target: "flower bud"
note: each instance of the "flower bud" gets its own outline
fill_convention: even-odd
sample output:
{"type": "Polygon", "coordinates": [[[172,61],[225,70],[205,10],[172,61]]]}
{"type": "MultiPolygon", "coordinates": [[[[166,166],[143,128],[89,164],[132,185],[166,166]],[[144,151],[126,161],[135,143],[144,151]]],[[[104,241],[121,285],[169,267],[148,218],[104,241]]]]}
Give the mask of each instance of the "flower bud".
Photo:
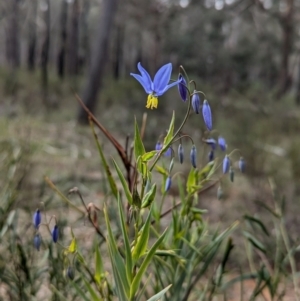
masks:
{"type": "Polygon", "coordinates": [[[231,182],[234,182],[234,170],[231,166],[229,172],[231,182]]]}
{"type": "Polygon", "coordinates": [[[157,142],[155,148],[156,151],[160,151],[162,148],[162,143],[161,142],[157,142]]]}
{"type": "Polygon", "coordinates": [[[34,242],[33,240],[34,246],[37,250],[38,251],[40,250],[41,240],[40,234],[37,233],[34,237],[34,242]]]}
{"type": "Polygon", "coordinates": [[[165,151],[164,156],[167,157],[171,157],[172,155],[172,148],[170,147],[165,151]]]}
{"type": "Polygon", "coordinates": [[[216,148],[217,143],[215,139],[211,138],[204,140],[205,143],[211,146],[212,150],[215,150],[216,148]]]}
{"type": "Polygon", "coordinates": [[[37,229],[39,226],[41,222],[41,214],[39,209],[37,209],[34,214],[33,219],[33,223],[35,228],[37,229]]]}
{"type": "Polygon", "coordinates": [[[211,109],[207,100],[204,100],[203,106],[202,109],[203,118],[206,126],[209,131],[213,130],[212,129],[212,118],[211,109]]]}
{"type": "Polygon", "coordinates": [[[246,167],[244,158],[242,157],[240,157],[239,164],[239,168],[242,173],[246,172],[245,171],[245,167],[246,167]]]}
{"type": "Polygon", "coordinates": [[[74,280],[75,276],[75,272],[72,266],[68,266],[66,273],[66,274],[70,280],[74,280]]]}
{"type": "Polygon", "coordinates": [[[169,191],[170,187],[171,189],[172,180],[170,176],[168,176],[167,180],[166,178],[165,188],[165,192],[169,191]]]}
{"type": "Polygon", "coordinates": [[[223,199],[224,195],[223,191],[221,187],[222,186],[219,186],[217,192],[217,196],[218,200],[219,200],[223,199]]]}
{"type": "Polygon", "coordinates": [[[223,160],[223,174],[224,174],[228,173],[230,166],[230,160],[228,156],[229,155],[226,155],[223,160]]]}
{"type": "Polygon", "coordinates": [[[200,113],[200,98],[199,94],[196,93],[196,90],[194,90],[194,93],[192,97],[192,102],[191,100],[192,107],[195,113],[198,114],[200,113]]]}
{"type": "Polygon", "coordinates": [[[181,97],[184,102],[187,100],[187,83],[184,77],[180,74],[179,75],[178,80],[179,80],[182,82],[178,84],[178,90],[181,97]]]}
{"type": "Polygon", "coordinates": [[[222,151],[226,151],[227,146],[226,141],[223,137],[220,136],[218,139],[218,144],[219,146],[222,151]]]}
{"type": "Polygon", "coordinates": [[[178,151],[179,162],[182,164],[184,160],[184,152],[182,144],[179,144],[178,151]]]}
{"type": "Polygon", "coordinates": [[[215,151],[211,150],[208,155],[208,158],[209,162],[213,161],[214,159],[214,152],[215,151]]]}
{"type": "Polygon", "coordinates": [[[58,240],[59,232],[58,227],[59,226],[55,225],[51,233],[52,235],[52,239],[55,244],[58,240]]]}
{"type": "Polygon", "coordinates": [[[193,167],[196,168],[197,155],[197,151],[195,145],[193,145],[190,153],[190,160],[193,167]]]}

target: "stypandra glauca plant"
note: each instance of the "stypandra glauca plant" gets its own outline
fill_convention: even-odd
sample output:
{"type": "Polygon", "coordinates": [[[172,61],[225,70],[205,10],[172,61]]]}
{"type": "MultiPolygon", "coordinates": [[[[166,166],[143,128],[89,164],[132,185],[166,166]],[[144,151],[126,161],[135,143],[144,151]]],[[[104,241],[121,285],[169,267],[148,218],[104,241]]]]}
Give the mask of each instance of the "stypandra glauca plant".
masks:
{"type": "MultiPolygon", "coordinates": [[[[221,294],[224,280],[225,267],[233,246],[230,234],[237,228],[238,222],[225,229],[212,230],[202,216],[207,212],[201,206],[201,197],[206,190],[220,187],[223,180],[227,177],[233,181],[232,171],[234,167],[234,162],[239,160],[240,150],[235,150],[225,155],[227,145],[225,140],[213,127],[212,111],[209,104],[203,92],[197,90],[195,82],[190,79],[181,65],[178,79],[174,81],[170,80],[173,65],[169,64],[160,67],[153,80],[139,62],[138,67],[140,74],[131,74],[142,86],[148,95],[146,108],[159,110],[158,98],[176,85],[181,99],[186,105],[186,114],[181,122],[177,121],[173,112],[168,130],[161,136],[153,150],[146,150],[143,142],[144,134],[147,129],[147,118],[156,118],[154,114],[144,115],[141,127],[135,119],[133,141],[128,137],[121,143],[102,125],[88,109],[76,94],[77,99],[87,113],[109,189],[103,202],[87,204],[78,188],[71,189],[70,193],[77,195],[81,202],[80,206],[76,205],[75,200],[61,193],[49,178],[45,180],[50,186],[70,207],[86,216],[95,230],[95,259],[92,263],[81,251],[80,243],[73,234],[71,244],[65,248],[53,229],[50,234],[65,258],[65,274],[70,280],[70,285],[83,300],[149,300],[211,300],[215,294],[221,294]],[[205,127],[201,142],[194,141],[193,137],[183,131],[185,125],[194,114],[202,116],[199,120],[199,127],[205,127]],[[97,134],[98,128],[118,151],[119,159],[105,154],[97,134]],[[188,176],[174,170],[174,166],[178,167],[185,162],[191,167],[188,176]],[[171,191],[177,187],[179,193],[179,197],[171,197],[171,191]],[[175,122],[181,125],[175,128],[175,122]],[[106,264],[109,257],[110,265],[106,264]]],[[[37,225],[43,212],[41,207],[35,214],[36,235],[40,235],[38,230],[41,225],[37,225]]],[[[54,292],[62,300],[67,300],[57,287],[52,287],[54,292]]],[[[246,170],[244,160],[241,169],[246,170]]],[[[35,245],[39,242],[35,237],[35,245]]]]}

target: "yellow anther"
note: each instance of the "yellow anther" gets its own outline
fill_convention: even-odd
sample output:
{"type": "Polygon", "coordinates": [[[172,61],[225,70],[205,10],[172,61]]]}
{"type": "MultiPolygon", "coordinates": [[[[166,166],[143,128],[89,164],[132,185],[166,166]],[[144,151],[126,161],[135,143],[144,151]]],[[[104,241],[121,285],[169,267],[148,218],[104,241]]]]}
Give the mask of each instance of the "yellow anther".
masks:
{"type": "Polygon", "coordinates": [[[154,94],[149,94],[147,100],[146,108],[150,109],[157,108],[158,104],[158,98],[153,95],[154,94]]]}

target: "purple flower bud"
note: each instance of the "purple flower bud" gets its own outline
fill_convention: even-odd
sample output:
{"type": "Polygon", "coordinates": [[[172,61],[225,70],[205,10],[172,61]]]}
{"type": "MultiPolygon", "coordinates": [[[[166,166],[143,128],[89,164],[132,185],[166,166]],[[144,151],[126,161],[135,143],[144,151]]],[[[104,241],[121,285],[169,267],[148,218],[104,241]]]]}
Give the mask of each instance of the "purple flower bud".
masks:
{"type": "Polygon", "coordinates": [[[229,172],[231,182],[234,182],[234,170],[231,166],[229,172]]]}
{"type": "Polygon", "coordinates": [[[216,148],[217,143],[215,139],[211,138],[204,140],[205,143],[211,146],[212,150],[215,150],[216,148]]]}
{"type": "Polygon", "coordinates": [[[195,92],[197,91],[195,89],[194,92],[195,94],[193,94],[191,103],[192,105],[192,107],[195,113],[198,114],[200,113],[200,107],[201,103],[200,102],[200,98],[199,94],[196,93],[195,92]]]}
{"type": "Polygon", "coordinates": [[[206,126],[209,131],[213,130],[212,129],[212,117],[211,110],[209,104],[207,100],[204,100],[203,106],[202,109],[203,118],[206,126]]]}
{"type": "Polygon", "coordinates": [[[228,156],[229,155],[226,155],[223,160],[223,174],[224,174],[228,173],[230,166],[230,160],[228,156]]]}
{"type": "Polygon", "coordinates": [[[218,141],[219,146],[222,151],[226,151],[227,146],[226,141],[223,137],[219,136],[218,141]]]}
{"type": "Polygon", "coordinates": [[[182,82],[178,84],[178,90],[181,97],[184,102],[187,100],[187,84],[185,79],[180,73],[178,79],[179,80],[182,82]]]}
{"type": "Polygon", "coordinates": [[[195,145],[193,145],[190,153],[190,160],[193,167],[196,168],[197,155],[197,151],[195,145]]]}
{"type": "Polygon", "coordinates": [[[211,150],[208,155],[208,158],[209,162],[213,161],[214,159],[214,152],[215,151],[211,150]]]}
{"type": "Polygon", "coordinates": [[[52,233],[52,239],[55,244],[58,240],[59,233],[58,228],[58,227],[56,224],[53,229],[51,235],[52,233]]]}
{"type": "Polygon", "coordinates": [[[41,222],[41,214],[39,209],[37,209],[34,214],[33,219],[33,223],[35,228],[37,229],[39,226],[41,222]]]}
{"type": "Polygon", "coordinates": [[[243,157],[240,157],[239,164],[239,168],[242,173],[246,172],[245,171],[245,167],[246,167],[245,161],[243,157]]]}
{"type": "Polygon", "coordinates": [[[171,188],[172,180],[170,176],[168,176],[167,180],[166,178],[165,188],[165,192],[166,192],[171,188]]]}
{"type": "Polygon", "coordinates": [[[157,142],[155,148],[156,151],[160,151],[162,148],[162,144],[159,142],[157,142]]]}
{"type": "Polygon", "coordinates": [[[179,144],[178,151],[179,162],[182,164],[184,160],[184,150],[182,144],[179,144]]]}
{"type": "Polygon", "coordinates": [[[34,237],[34,242],[33,240],[34,246],[37,250],[38,251],[40,250],[41,240],[40,234],[36,234],[34,237]]]}
{"type": "Polygon", "coordinates": [[[171,157],[172,155],[172,149],[173,148],[169,147],[164,154],[165,157],[171,157]]]}

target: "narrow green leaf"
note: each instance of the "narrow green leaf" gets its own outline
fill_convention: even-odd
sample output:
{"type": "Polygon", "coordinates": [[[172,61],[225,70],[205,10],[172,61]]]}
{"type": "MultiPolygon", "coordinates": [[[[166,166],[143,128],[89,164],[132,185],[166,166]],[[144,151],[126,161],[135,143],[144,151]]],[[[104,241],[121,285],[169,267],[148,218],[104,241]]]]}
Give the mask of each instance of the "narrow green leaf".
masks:
{"type": "Polygon", "coordinates": [[[140,136],[140,134],[138,126],[136,119],[135,120],[135,128],[134,145],[134,152],[136,160],[139,156],[143,156],[145,153],[145,149],[142,140],[140,136]]]}
{"type": "Polygon", "coordinates": [[[86,301],[90,301],[90,300],[87,295],[85,291],[84,293],[81,288],[80,288],[76,282],[72,281],[73,282],[70,282],[73,287],[74,287],[78,294],[82,299],[82,300],[86,301]]]}
{"type": "Polygon", "coordinates": [[[142,277],[144,274],[153,257],[154,256],[157,249],[159,247],[163,240],[167,232],[167,228],[154,244],[149,251],[146,256],[137,273],[134,278],[130,288],[130,299],[132,300],[136,293],[137,293],[142,277]]]}
{"type": "Polygon", "coordinates": [[[112,265],[114,269],[115,273],[114,272],[115,280],[119,278],[123,286],[127,296],[128,295],[129,295],[130,288],[128,278],[127,278],[125,265],[122,257],[119,252],[112,232],[108,215],[106,206],[104,206],[104,210],[103,210],[107,228],[108,232],[108,245],[111,255],[112,265]]]}
{"type": "Polygon", "coordinates": [[[77,242],[73,232],[71,228],[71,230],[72,240],[69,246],[68,251],[68,252],[73,253],[75,253],[77,250],[77,242]]]}
{"type": "Polygon", "coordinates": [[[171,120],[167,134],[165,138],[164,139],[164,149],[165,147],[171,140],[173,136],[174,131],[175,115],[175,111],[173,111],[172,119],[171,120]]]}
{"type": "Polygon", "coordinates": [[[267,236],[269,236],[269,233],[266,227],[263,223],[259,218],[247,215],[244,215],[244,217],[245,219],[258,225],[267,236]]]}
{"type": "Polygon", "coordinates": [[[100,144],[96,133],[92,122],[91,125],[90,123],[93,133],[93,134],[97,147],[102,163],[103,166],[105,170],[110,187],[113,194],[117,199],[117,197],[118,192],[116,184],[112,176],[111,172],[104,155],[102,148],[100,144]]]}
{"type": "Polygon", "coordinates": [[[93,301],[97,301],[101,300],[100,297],[101,296],[98,296],[96,292],[89,282],[84,278],[82,278],[84,282],[85,286],[89,292],[93,301]]]}
{"type": "Polygon", "coordinates": [[[211,170],[213,169],[214,165],[214,161],[210,162],[202,169],[198,172],[198,180],[201,181],[205,180],[208,176],[211,170]]]}
{"type": "Polygon", "coordinates": [[[149,299],[146,301],[157,301],[161,299],[164,294],[165,296],[165,293],[169,290],[172,285],[171,283],[169,286],[168,286],[164,289],[155,295],[153,296],[149,299]]]}
{"type": "Polygon", "coordinates": [[[127,278],[129,283],[131,283],[132,279],[132,271],[133,267],[131,250],[125,222],[122,205],[120,198],[120,195],[118,198],[118,202],[120,221],[121,227],[124,243],[125,248],[126,272],[127,278]]]}
{"type": "Polygon", "coordinates": [[[155,150],[148,152],[142,155],[141,160],[142,158],[142,161],[146,162],[151,160],[158,152],[155,150]]]}
{"type": "Polygon", "coordinates": [[[249,240],[252,245],[264,253],[266,253],[266,249],[262,243],[253,236],[253,235],[246,231],[243,232],[243,233],[245,237],[249,240]]]}
{"type": "Polygon", "coordinates": [[[156,165],[155,166],[156,171],[157,171],[164,176],[168,177],[167,176],[169,175],[168,171],[164,168],[160,166],[156,165]]]}
{"type": "MultiPolygon", "coordinates": [[[[52,292],[53,290],[54,292],[60,299],[60,300],[67,301],[69,300],[63,296],[63,295],[55,286],[51,285],[52,292]]],[[[84,301],[88,301],[90,300],[84,299],[84,301]]]]}
{"type": "Polygon", "coordinates": [[[101,276],[104,272],[102,258],[100,253],[100,249],[99,246],[96,246],[95,255],[95,279],[100,286],[101,280],[101,276]]]}
{"type": "MultiPolygon", "coordinates": [[[[123,188],[128,202],[131,206],[132,204],[132,196],[128,186],[127,181],[126,181],[124,176],[119,167],[113,158],[113,163],[117,172],[123,188]]],[[[117,197],[118,199],[118,194],[117,197]]]]}
{"type": "Polygon", "coordinates": [[[152,213],[150,208],[150,211],[148,215],[145,223],[143,227],[140,232],[141,232],[134,247],[132,254],[133,259],[135,262],[142,256],[143,256],[146,250],[148,243],[150,230],[151,220],[152,213]]]}
{"type": "Polygon", "coordinates": [[[142,201],[142,207],[140,208],[145,208],[150,206],[152,203],[155,197],[156,193],[156,184],[154,184],[148,192],[149,193],[146,193],[142,201]]]}

